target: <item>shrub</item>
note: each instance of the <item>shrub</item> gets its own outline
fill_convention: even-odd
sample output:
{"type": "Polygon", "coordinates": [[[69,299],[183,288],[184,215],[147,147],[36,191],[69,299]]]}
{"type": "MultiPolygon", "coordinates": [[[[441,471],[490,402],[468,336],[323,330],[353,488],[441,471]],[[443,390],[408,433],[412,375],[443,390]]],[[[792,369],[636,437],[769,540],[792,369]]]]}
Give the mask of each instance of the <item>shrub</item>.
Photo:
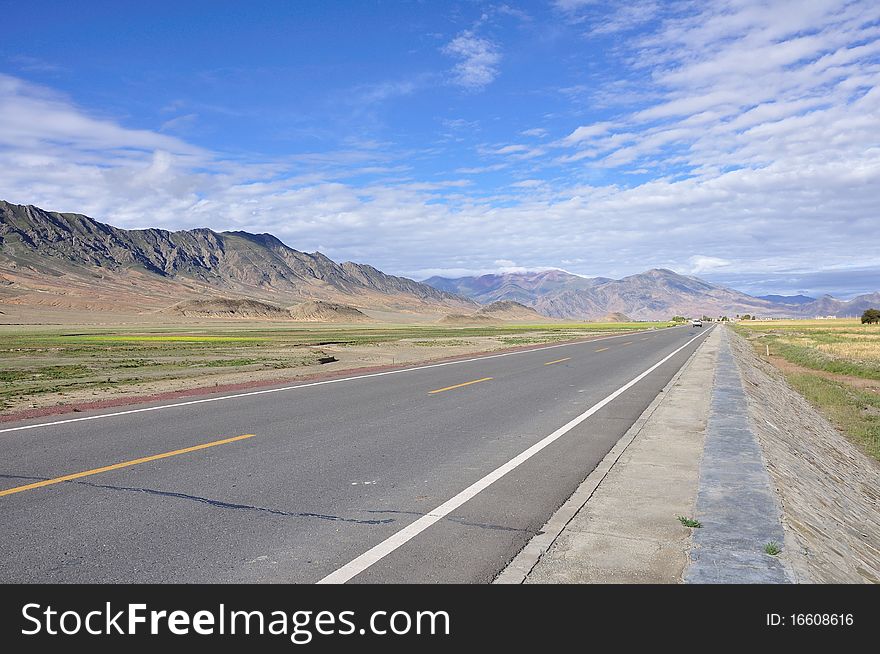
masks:
{"type": "Polygon", "coordinates": [[[880,310],[876,309],[867,309],[863,314],[861,318],[861,324],[873,324],[880,323],[880,310]]]}

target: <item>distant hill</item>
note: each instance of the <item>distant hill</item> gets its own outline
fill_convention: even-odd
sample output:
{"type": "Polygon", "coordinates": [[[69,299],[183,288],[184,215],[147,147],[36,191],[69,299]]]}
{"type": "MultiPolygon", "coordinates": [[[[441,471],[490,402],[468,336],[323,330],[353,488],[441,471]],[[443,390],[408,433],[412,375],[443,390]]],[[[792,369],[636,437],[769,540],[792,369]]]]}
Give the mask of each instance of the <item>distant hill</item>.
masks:
{"type": "Polygon", "coordinates": [[[868,308],[880,308],[880,292],[860,295],[848,301],[839,300],[829,295],[825,295],[809,303],[803,304],[798,307],[799,313],[805,317],[811,317],[833,315],[841,317],[848,316],[859,316],[868,308]]]}
{"type": "MultiPolygon", "coordinates": [[[[548,270],[540,272],[495,274],[489,274],[477,277],[465,277],[454,279],[433,276],[423,282],[438,289],[472,298],[482,304],[488,304],[499,300],[519,302],[524,305],[535,307],[535,302],[538,298],[547,297],[564,292],[588,290],[605,281],[611,281],[604,278],[587,279],[559,270],[548,270]]],[[[551,315],[544,311],[540,311],[546,315],[551,315]]]]}
{"type": "Polygon", "coordinates": [[[623,323],[632,321],[632,318],[623,314],[619,312],[613,312],[603,316],[598,320],[601,322],[618,322],[623,323]]]}
{"type": "Polygon", "coordinates": [[[880,306],[880,294],[863,295],[845,302],[828,296],[816,299],[799,296],[771,296],[760,298],[665,269],[654,269],[618,280],[602,277],[584,278],[559,270],[464,277],[453,279],[433,277],[423,281],[439,289],[464,295],[483,304],[507,299],[528,306],[546,316],[569,319],[601,320],[610,314],[619,314],[637,320],[665,320],[674,315],[695,316],[711,316],[747,314],[769,317],[813,317],[819,315],[859,315],[870,306],[880,306]]]}
{"type": "Polygon", "coordinates": [[[516,323],[543,323],[548,321],[547,317],[540,314],[533,309],[514,301],[506,300],[492,303],[484,306],[474,313],[468,314],[455,313],[446,315],[439,321],[443,324],[456,325],[518,322],[516,323]]]}
{"type": "Polygon", "coordinates": [[[218,233],[206,228],[172,232],[160,229],[123,230],[78,214],[50,212],[35,207],[0,202],[0,301],[19,304],[104,311],[147,311],[165,308],[187,299],[244,298],[285,306],[315,300],[366,309],[442,315],[452,310],[473,312],[479,308],[474,301],[406,278],[388,275],[369,265],[347,262],[339,264],[318,252],[308,254],[290,248],[270,234],[255,234],[239,231],[218,233]]]}
{"type": "Polygon", "coordinates": [[[517,302],[508,300],[506,301],[497,301],[482,307],[477,313],[477,315],[510,322],[527,322],[546,321],[546,317],[540,314],[533,309],[517,302]]]}
{"type": "Polygon", "coordinates": [[[290,309],[290,315],[294,320],[312,322],[327,322],[356,323],[369,322],[373,320],[357,309],[351,306],[320,301],[306,301],[290,309]]]}
{"type": "Polygon", "coordinates": [[[188,317],[209,318],[281,319],[290,319],[289,311],[281,307],[268,303],[249,299],[229,298],[218,297],[209,299],[193,299],[181,301],[163,310],[163,313],[188,317]]]}

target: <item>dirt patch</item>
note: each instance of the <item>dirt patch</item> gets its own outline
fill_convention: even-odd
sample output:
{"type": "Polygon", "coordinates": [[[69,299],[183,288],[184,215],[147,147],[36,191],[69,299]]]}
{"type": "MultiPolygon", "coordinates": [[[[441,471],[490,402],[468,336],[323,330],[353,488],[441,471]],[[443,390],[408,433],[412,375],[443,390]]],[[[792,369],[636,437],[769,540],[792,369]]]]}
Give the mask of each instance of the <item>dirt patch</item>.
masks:
{"type": "Polygon", "coordinates": [[[832,381],[843,383],[856,388],[880,394],[880,381],[814,369],[803,366],[790,362],[779,356],[770,355],[772,356],[768,359],[762,356],[762,360],[766,360],[785,374],[800,373],[814,375],[832,381]]]}
{"type": "MultiPolygon", "coordinates": [[[[742,374],[749,401],[749,412],[753,430],[759,439],[782,509],[786,535],[783,553],[798,581],[810,583],[880,583],[880,464],[863,453],[803,398],[789,386],[778,368],[755,354],[751,345],[740,336],[731,333],[731,345],[742,374]]],[[[821,374],[810,369],[809,374],[821,374]]]]}

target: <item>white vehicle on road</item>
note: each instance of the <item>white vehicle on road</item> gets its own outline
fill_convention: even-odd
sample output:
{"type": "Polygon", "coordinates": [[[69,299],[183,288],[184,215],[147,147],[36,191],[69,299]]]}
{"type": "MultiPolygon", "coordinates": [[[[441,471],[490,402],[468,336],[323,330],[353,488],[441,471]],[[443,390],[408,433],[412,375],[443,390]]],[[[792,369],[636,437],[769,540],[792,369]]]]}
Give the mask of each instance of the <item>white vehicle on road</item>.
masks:
{"type": "Polygon", "coordinates": [[[693,327],[702,327],[703,325],[702,320],[700,319],[693,319],[691,322],[693,327]]]}

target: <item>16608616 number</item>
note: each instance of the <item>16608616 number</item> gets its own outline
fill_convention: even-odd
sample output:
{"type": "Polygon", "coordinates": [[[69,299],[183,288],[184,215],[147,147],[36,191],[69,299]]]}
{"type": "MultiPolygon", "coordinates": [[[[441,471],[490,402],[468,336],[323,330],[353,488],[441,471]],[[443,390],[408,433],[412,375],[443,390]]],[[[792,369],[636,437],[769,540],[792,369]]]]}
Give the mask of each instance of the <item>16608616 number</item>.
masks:
{"type": "Polygon", "coordinates": [[[854,619],[852,614],[837,614],[817,613],[815,614],[808,613],[804,614],[790,614],[791,625],[796,626],[849,626],[853,624],[854,619]]]}
{"type": "Polygon", "coordinates": [[[787,615],[783,615],[776,613],[771,613],[766,615],[766,624],[769,626],[850,626],[854,624],[854,616],[850,613],[794,613],[787,615]]]}

